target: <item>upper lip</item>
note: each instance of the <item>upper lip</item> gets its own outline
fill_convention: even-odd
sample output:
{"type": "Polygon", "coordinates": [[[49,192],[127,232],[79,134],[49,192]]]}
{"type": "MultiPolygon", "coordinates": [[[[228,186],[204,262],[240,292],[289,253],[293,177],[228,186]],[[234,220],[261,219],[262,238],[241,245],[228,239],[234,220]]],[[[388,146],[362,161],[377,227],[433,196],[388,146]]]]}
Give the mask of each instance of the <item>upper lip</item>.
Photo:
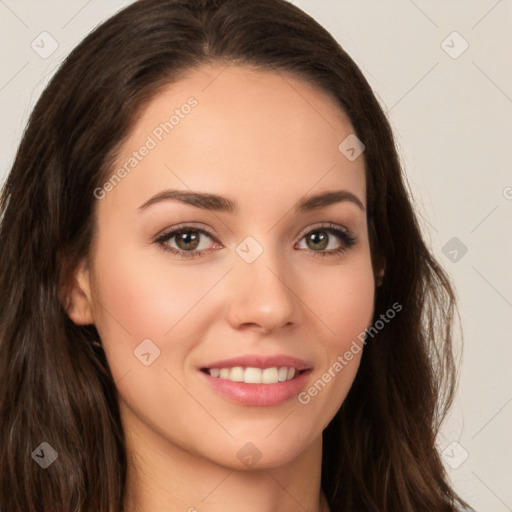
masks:
{"type": "Polygon", "coordinates": [[[208,369],[215,368],[247,367],[262,368],[260,369],[275,367],[292,367],[300,371],[310,369],[312,366],[305,361],[295,357],[286,355],[281,355],[267,356],[253,354],[255,355],[246,355],[213,362],[203,367],[208,369]]]}

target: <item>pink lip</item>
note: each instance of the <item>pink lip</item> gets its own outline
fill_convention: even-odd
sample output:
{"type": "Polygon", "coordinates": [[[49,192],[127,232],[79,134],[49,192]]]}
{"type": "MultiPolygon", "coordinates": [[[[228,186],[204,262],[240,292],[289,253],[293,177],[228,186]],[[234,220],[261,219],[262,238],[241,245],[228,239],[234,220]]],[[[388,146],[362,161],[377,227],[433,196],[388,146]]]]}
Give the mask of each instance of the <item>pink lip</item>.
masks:
{"type": "MultiPolygon", "coordinates": [[[[305,370],[294,378],[288,381],[271,384],[249,384],[241,382],[236,382],[225,379],[212,377],[205,372],[199,371],[198,374],[220,394],[231,401],[247,406],[257,407],[261,407],[278,405],[297,396],[305,386],[312,370],[305,370]]],[[[245,366],[241,364],[238,366],[245,366]]]]}
{"type": "Polygon", "coordinates": [[[250,384],[242,382],[235,382],[225,379],[213,377],[203,371],[199,371],[200,376],[220,394],[231,401],[247,406],[260,407],[278,405],[298,395],[305,386],[312,370],[312,365],[305,361],[292,356],[282,355],[269,356],[257,355],[246,355],[213,362],[199,369],[243,367],[263,368],[280,367],[292,367],[300,372],[292,380],[270,384],[250,384]]]}
{"type": "Polygon", "coordinates": [[[311,369],[311,365],[300,359],[291,356],[283,355],[270,356],[254,355],[246,355],[242,356],[220,361],[216,361],[205,366],[202,368],[230,368],[239,366],[244,368],[251,367],[257,368],[286,367],[293,367],[300,371],[311,369]]]}

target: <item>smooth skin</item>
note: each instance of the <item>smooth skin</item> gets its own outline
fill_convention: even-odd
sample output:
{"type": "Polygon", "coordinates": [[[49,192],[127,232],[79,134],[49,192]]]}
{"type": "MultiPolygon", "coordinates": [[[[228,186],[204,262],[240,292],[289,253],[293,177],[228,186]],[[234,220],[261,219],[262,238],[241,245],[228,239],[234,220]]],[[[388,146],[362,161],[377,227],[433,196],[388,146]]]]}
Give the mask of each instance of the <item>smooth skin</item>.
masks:
{"type": "Polygon", "coordinates": [[[372,322],[375,288],[367,229],[364,154],[350,162],[337,147],[353,130],[349,119],[329,96],[296,76],[221,63],[201,66],[154,98],[142,111],[123,147],[116,164],[121,167],[171,113],[194,97],[198,104],[96,205],[98,232],[89,256],[76,270],[69,316],[76,324],[96,324],[116,384],[128,453],[128,492],[125,512],[213,511],[244,512],[328,511],[320,485],[322,432],[342,404],[357,373],[361,352],[305,405],[295,398],[271,407],[254,407],[238,404],[218,394],[199,371],[213,361],[249,354],[291,355],[308,361],[313,368],[305,392],[326,372],[372,322]],[[217,194],[238,202],[239,212],[211,211],[175,200],[161,201],[139,211],[146,200],[167,189],[217,194]],[[363,209],[353,201],[344,200],[306,212],[295,212],[295,204],[305,197],[333,190],[347,190],[361,201],[363,209]],[[182,223],[193,228],[187,232],[198,242],[193,250],[175,236],[157,244],[155,237],[182,223]],[[251,264],[244,260],[235,249],[249,236],[264,250],[251,264]],[[148,338],[161,352],[147,367],[133,353],[148,338]],[[249,441],[258,449],[261,459],[249,468],[236,455],[249,441]],[[349,231],[357,240],[351,247],[335,234],[321,231],[326,222],[349,231]],[[192,259],[166,251],[165,247],[194,254],[192,259]],[[207,227],[213,236],[193,230],[207,227]]]}

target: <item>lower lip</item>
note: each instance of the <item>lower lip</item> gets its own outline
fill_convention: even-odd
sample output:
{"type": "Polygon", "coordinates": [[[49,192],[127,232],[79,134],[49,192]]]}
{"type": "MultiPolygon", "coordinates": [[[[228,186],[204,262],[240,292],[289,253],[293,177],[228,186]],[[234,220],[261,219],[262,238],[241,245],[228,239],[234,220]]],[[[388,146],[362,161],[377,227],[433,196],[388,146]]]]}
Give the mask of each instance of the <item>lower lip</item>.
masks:
{"type": "Polygon", "coordinates": [[[247,406],[258,407],[262,407],[278,405],[287,401],[297,396],[304,387],[312,370],[306,370],[296,377],[288,381],[280,382],[273,384],[251,384],[213,377],[202,371],[199,372],[215,390],[224,397],[234,402],[247,406]]]}

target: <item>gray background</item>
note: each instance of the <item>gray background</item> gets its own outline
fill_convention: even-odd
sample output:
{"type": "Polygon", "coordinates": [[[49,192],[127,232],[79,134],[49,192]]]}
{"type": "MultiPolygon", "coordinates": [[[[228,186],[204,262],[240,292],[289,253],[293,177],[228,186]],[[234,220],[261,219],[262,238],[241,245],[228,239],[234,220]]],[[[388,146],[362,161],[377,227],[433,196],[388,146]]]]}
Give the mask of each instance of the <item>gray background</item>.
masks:
{"type": "MultiPolygon", "coordinates": [[[[510,368],[512,360],[511,320],[512,316],[511,240],[512,216],[512,37],[512,4],[510,0],[453,1],[399,0],[293,0],[331,32],[361,68],[389,116],[427,239],[456,284],[464,335],[460,383],[455,404],[439,438],[439,446],[454,486],[478,511],[512,512],[512,380],[510,368]]],[[[95,0],[0,0],[0,182],[4,182],[29,114],[43,88],[64,57],[95,26],[131,1],[95,0]],[[52,50],[52,44],[59,44],[50,56],[43,54],[52,50]]]]}

